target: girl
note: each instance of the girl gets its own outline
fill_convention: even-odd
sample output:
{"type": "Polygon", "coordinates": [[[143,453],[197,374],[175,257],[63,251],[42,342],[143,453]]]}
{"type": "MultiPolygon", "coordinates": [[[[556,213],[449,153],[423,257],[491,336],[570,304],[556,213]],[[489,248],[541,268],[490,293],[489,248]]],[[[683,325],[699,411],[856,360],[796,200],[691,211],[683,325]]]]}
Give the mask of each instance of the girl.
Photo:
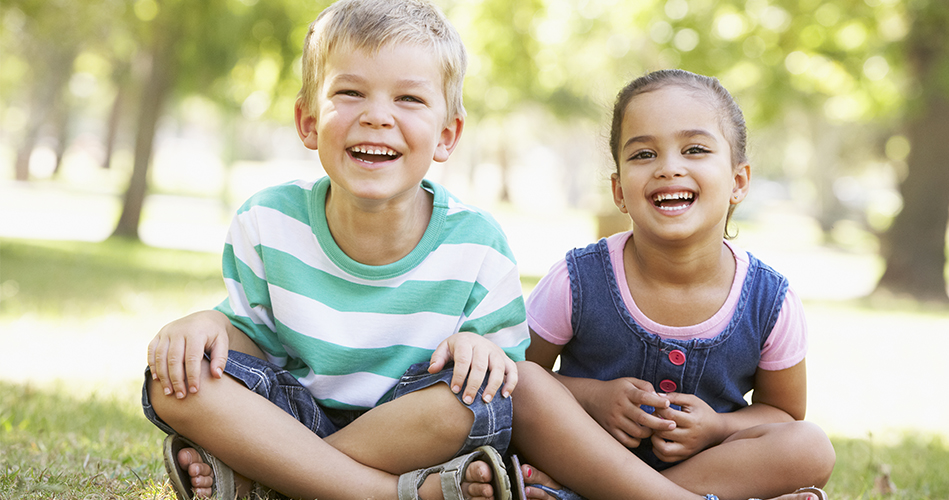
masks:
{"type": "MultiPolygon", "coordinates": [[[[621,91],[614,108],[610,144],[617,170],[611,175],[613,199],[620,211],[630,216],[633,229],[568,253],[537,286],[527,303],[532,342],[519,372],[522,387],[515,399],[513,442],[523,459],[588,499],[668,499],[776,497],[789,499],[826,498],[821,489],[799,487],[827,483],[836,457],[823,430],[804,421],[806,398],[806,327],[801,304],[784,277],[725,239],[731,212],[748,194],[751,170],[745,154],[746,130],[741,110],[717,80],[680,70],[663,70],[638,78],[621,91]],[[549,373],[558,355],[562,362],[558,373],[549,373]],[[753,389],[750,406],[743,397],[753,389]]],[[[548,498],[547,477],[523,465],[529,498],[548,498]]]]}

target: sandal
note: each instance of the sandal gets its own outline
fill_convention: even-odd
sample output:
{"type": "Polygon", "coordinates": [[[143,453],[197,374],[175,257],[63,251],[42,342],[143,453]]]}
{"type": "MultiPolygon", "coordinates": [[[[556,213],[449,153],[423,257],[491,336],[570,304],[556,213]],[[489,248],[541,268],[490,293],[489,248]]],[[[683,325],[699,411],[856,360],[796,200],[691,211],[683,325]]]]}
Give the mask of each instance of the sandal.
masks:
{"type": "MultiPolygon", "coordinates": [[[[526,488],[527,484],[525,483],[519,459],[516,454],[512,454],[510,458],[511,462],[512,488],[515,496],[514,500],[527,500],[526,488]]],[[[585,500],[582,496],[565,487],[559,490],[540,484],[530,484],[530,487],[540,489],[544,491],[549,495],[558,500],[585,500]]]]}
{"type": "Polygon", "coordinates": [[[192,448],[196,450],[204,462],[211,466],[214,476],[214,484],[212,488],[212,499],[223,500],[232,500],[236,498],[236,491],[234,483],[234,472],[225,464],[196,444],[178,434],[171,434],[166,437],[163,444],[164,465],[178,500],[193,500],[193,494],[190,476],[186,469],[182,469],[178,464],[177,457],[179,451],[184,448],[192,448]]]}
{"type": "Polygon", "coordinates": [[[443,494],[445,500],[464,500],[464,495],[461,489],[461,484],[465,471],[471,462],[481,459],[490,465],[492,469],[492,485],[494,489],[494,498],[498,500],[511,500],[511,488],[507,472],[500,455],[492,446],[481,446],[471,453],[458,457],[438,466],[417,470],[401,475],[398,482],[398,500],[419,500],[418,489],[429,475],[439,473],[443,494]]]}
{"type": "MultiPolygon", "coordinates": [[[[817,495],[818,500],[828,500],[827,494],[821,489],[815,486],[811,487],[801,488],[795,491],[793,494],[806,493],[811,493],[817,495]]],[[[718,500],[717,496],[710,494],[705,496],[707,500],[718,500]]],[[[751,500],[759,500],[761,499],[752,498],[751,500]]]]}
{"type": "Polygon", "coordinates": [[[825,491],[815,486],[810,487],[802,488],[795,491],[794,494],[803,493],[811,493],[817,496],[819,500],[828,500],[828,497],[825,491]]]}

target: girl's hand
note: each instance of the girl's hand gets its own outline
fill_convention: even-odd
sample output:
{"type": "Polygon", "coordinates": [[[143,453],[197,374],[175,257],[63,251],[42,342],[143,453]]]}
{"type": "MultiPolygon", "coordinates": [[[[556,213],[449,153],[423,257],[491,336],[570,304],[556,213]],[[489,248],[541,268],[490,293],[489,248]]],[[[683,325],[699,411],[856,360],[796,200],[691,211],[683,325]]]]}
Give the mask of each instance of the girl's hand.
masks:
{"type": "Polygon", "coordinates": [[[719,444],[726,438],[725,423],[722,416],[714,411],[709,405],[696,396],[688,394],[672,393],[666,395],[671,403],[681,406],[681,411],[670,408],[657,409],[656,414],[675,422],[675,429],[658,431],[652,434],[653,451],[659,459],[665,462],[675,462],[689,458],[711,446],[719,444]]]}
{"type": "Polygon", "coordinates": [[[488,381],[481,398],[486,402],[490,402],[495,396],[499,388],[504,385],[502,396],[507,398],[512,393],[517,383],[517,366],[499,346],[479,335],[468,332],[459,332],[441,342],[431,357],[429,372],[436,373],[445,367],[449,361],[454,361],[454,371],[450,386],[452,391],[457,394],[462,391],[462,385],[467,377],[467,383],[464,388],[463,399],[466,404],[471,404],[487,374],[488,381]]]}
{"type": "Polygon", "coordinates": [[[623,445],[629,448],[636,448],[641,444],[641,440],[649,438],[657,431],[668,431],[675,428],[675,423],[661,417],[658,413],[651,415],[642,409],[641,404],[658,408],[668,408],[670,403],[666,397],[658,395],[650,383],[632,377],[615,379],[608,381],[596,381],[586,393],[586,398],[581,394],[574,392],[588,413],[608,432],[623,445]]]}
{"type": "Polygon", "coordinates": [[[226,326],[217,321],[216,311],[202,311],[174,321],[161,329],[148,346],[147,359],[153,381],[159,381],[165,395],[174,395],[179,399],[185,398],[188,393],[194,394],[199,390],[201,367],[205,352],[210,352],[211,375],[221,379],[226,364],[229,345],[229,339],[226,326]]]}

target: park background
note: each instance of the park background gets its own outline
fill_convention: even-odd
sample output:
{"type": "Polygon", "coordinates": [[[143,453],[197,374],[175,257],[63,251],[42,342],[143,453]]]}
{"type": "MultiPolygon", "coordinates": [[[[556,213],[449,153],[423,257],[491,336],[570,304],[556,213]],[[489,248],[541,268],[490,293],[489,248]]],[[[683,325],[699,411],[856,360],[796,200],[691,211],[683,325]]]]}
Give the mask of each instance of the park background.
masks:
{"type": "MultiPolygon", "coordinates": [[[[735,96],[749,121],[752,194],[736,211],[737,243],[787,275],[804,301],[810,324],[808,417],[831,433],[840,458],[828,489],[834,498],[949,498],[949,367],[942,358],[949,349],[946,249],[949,212],[949,4],[942,0],[518,0],[437,0],[461,33],[471,57],[464,92],[468,116],[461,144],[447,163],[434,165],[429,176],[465,201],[490,211],[504,228],[520,265],[525,294],[565,251],[624,228],[609,198],[608,116],[614,95],[625,82],[652,69],[678,67],[718,77],[735,96]]],[[[210,307],[223,297],[218,257],[231,214],[247,196],[267,185],[321,176],[318,156],[302,146],[292,125],[292,107],[299,84],[300,52],[307,25],[328,2],[291,0],[4,0],[0,5],[0,498],[171,498],[160,463],[160,434],[142,419],[137,400],[147,343],[162,325],[187,313],[210,307]]]]}

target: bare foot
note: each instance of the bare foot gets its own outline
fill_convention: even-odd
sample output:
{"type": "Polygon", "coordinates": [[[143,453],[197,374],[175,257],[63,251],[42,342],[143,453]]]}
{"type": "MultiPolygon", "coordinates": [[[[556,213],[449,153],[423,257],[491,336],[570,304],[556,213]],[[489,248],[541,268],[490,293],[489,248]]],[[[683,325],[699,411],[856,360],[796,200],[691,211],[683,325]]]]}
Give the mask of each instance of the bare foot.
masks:
{"type": "MultiPolygon", "coordinates": [[[[210,465],[204,463],[199,453],[194,448],[183,448],[178,453],[177,457],[179,466],[187,471],[191,479],[192,493],[195,498],[210,498],[212,494],[214,482],[214,478],[212,469],[210,465]]],[[[250,492],[252,486],[250,481],[235,473],[235,481],[239,498],[245,496],[250,492]]]]}
{"type": "Polygon", "coordinates": [[[816,488],[802,488],[794,493],[778,497],[772,500],[823,500],[827,498],[826,494],[823,491],[816,488]]]}
{"type": "MultiPolygon", "coordinates": [[[[465,470],[464,479],[461,484],[465,498],[469,500],[494,500],[494,493],[492,484],[492,469],[485,461],[472,461],[465,470]]],[[[443,499],[442,489],[439,476],[435,473],[426,478],[423,484],[419,489],[419,497],[425,500],[439,500],[443,499]]]]}
{"type": "Polygon", "coordinates": [[[525,489],[526,498],[530,499],[545,500],[553,498],[542,489],[530,486],[535,485],[542,485],[557,490],[564,488],[543,472],[527,464],[521,466],[521,471],[523,475],[526,488],[525,489]]]}

